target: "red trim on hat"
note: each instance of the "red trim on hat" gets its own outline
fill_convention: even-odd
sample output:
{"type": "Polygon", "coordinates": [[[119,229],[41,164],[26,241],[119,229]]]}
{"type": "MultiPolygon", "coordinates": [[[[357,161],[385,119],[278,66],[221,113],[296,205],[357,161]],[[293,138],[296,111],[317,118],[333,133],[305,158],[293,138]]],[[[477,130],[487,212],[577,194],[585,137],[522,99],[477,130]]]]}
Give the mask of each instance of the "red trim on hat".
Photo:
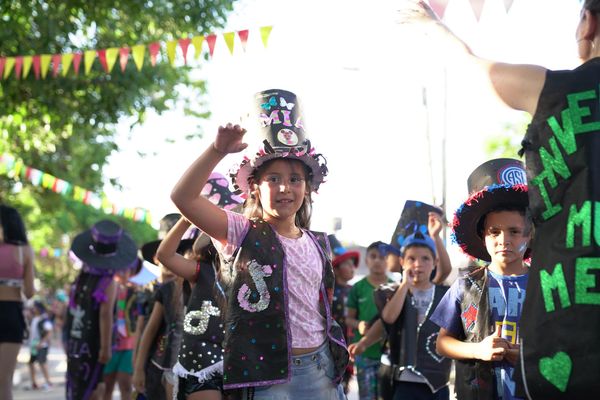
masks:
{"type": "Polygon", "coordinates": [[[338,256],[334,257],[332,264],[333,264],[333,267],[336,267],[343,262],[349,259],[354,259],[355,263],[355,268],[358,268],[358,266],[360,258],[360,253],[357,251],[348,251],[338,256]]]}

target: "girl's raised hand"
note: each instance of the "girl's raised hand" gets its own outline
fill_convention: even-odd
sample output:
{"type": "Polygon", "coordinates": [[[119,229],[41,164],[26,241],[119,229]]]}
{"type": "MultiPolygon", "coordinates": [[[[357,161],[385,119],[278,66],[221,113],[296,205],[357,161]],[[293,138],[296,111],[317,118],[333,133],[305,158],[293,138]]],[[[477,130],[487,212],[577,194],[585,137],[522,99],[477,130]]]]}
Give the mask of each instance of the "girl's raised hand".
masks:
{"type": "Polygon", "coordinates": [[[243,142],[243,137],[247,130],[236,124],[236,125],[229,123],[225,127],[219,126],[217,136],[213,145],[215,150],[223,154],[237,153],[242,151],[249,145],[243,142]]]}
{"type": "Polygon", "coordinates": [[[397,24],[409,24],[423,22],[439,22],[439,18],[427,3],[422,0],[400,0],[399,2],[396,20],[397,24]]]}

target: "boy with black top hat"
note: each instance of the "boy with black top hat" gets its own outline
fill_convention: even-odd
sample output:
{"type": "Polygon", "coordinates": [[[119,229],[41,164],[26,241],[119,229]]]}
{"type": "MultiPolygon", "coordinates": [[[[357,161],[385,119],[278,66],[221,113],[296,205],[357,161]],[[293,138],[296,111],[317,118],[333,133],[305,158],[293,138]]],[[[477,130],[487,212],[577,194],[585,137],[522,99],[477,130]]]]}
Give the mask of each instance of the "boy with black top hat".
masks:
{"type": "Polygon", "coordinates": [[[457,211],[453,222],[454,234],[457,243],[469,256],[488,262],[486,266],[472,269],[454,283],[431,316],[431,320],[441,327],[437,342],[437,349],[440,354],[456,360],[456,376],[455,389],[459,399],[515,399],[515,384],[514,367],[519,357],[519,325],[528,277],[528,267],[523,260],[527,257],[532,227],[529,215],[525,171],[519,160],[507,159],[495,159],[482,164],[469,176],[468,183],[470,197],[457,211]]]}
{"type": "Polygon", "coordinates": [[[96,390],[101,380],[103,367],[111,357],[112,349],[113,317],[116,295],[116,283],[113,278],[117,272],[135,267],[138,263],[136,243],[117,223],[107,220],[102,220],[93,225],[90,229],[81,233],[74,238],[71,249],[75,257],[82,262],[81,272],[72,286],[66,323],[66,328],[68,332],[67,349],[68,362],[67,366],[66,399],[99,399],[103,393],[103,389],[96,390]]]}

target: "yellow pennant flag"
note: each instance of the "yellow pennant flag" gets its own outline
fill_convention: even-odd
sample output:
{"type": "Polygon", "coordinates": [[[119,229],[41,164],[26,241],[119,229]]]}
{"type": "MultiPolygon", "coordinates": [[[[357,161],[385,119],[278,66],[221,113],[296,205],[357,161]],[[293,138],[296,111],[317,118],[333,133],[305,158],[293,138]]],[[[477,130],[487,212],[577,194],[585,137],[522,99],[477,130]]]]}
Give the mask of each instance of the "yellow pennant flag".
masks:
{"type": "Polygon", "coordinates": [[[267,47],[269,38],[270,35],[273,27],[271,26],[265,26],[260,28],[260,32],[262,40],[263,43],[265,47],[267,47]]]}
{"type": "Polygon", "coordinates": [[[86,50],[84,54],[85,74],[88,75],[92,67],[94,60],[96,56],[96,50],[86,50]]]}
{"type": "Polygon", "coordinates": [[[132,54],[135,64],[137,67],[138,71],[141,71],[143,64],[145,53],[146,46],[142,44],[141,45],[137,45],[132,47],[132,54]]]}
{"type": "Polygon", "coordinates": [[[62,66],[62,70],[61,74],[63,78],[66,76],[70,67],[71,66],[74,55],[73,53],[65,53],[67,54],[62,54],[62,58],[61,60],[62,66]]]}
{"type": "Polygon", "coordinates": [[[50,63],[52,56],[48,54],[42,54],[41,57],[41,75],[44,80],[46,76],[49,69],[50,63]]]}
{"type": "Polygon", "coordinates": [[[13,57],[7,57],[6,60],[4,70],[3,78],[6,79],[7,79],[11,72],[15,64],[15,58],[13,57]]]}
{"type": "Polygon", "coordinates": [[[190,40],[193,45],[195,49],[194,58],[197,59],[201,56],[202,47],[205,37],[203,36],[195,36],[190,40]]]}
{"type": "Polygon", "coordinates": [[[119,53],[119,48],[109,48],[107,49],[106,50],[106,59],[108,70],[109,74],[112,70],[116,61],[117,57],[119,53]]]}
{"type": "Polygon", "coordinates": [[[22,77],[23,79],[27,78],[28,75],[31,69],[32,64],[33,60],[33,56],[24,56],[23,59],[23,66],[22,77]]]}
{"type": "Polygon", "coordinates": [[[174,66],[175,60],[177,41],[175,40],[171,41],[167,41],[167,54],[171,65],[174,66]]]}
{"type": "Polygon", "coordinates": [[[223,33],[223,36],[229,50],[231,54],[233,54],[234,46],[234,44],[235,32],[226,32],[228,33],[223,33]]]}

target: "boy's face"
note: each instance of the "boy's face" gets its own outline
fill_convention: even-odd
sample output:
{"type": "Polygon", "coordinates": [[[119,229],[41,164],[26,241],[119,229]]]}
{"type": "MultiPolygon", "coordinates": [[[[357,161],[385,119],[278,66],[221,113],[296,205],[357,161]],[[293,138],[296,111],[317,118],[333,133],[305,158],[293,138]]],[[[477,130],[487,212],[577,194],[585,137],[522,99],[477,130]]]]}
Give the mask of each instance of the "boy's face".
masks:
{"type": "Polygon", "coordinates": [[[493,263],[500,265],[507,265],[516,262],[521,262],[526,251],[530,240],[530,232],[526,232],[526,228],[525,217],[516,211],[498,211],[487,214],[485,218],[484,231],[484,237],[485,245],[493,263]]]}
{"type": "Polygon", "coordinates": [[[355,267],[353,259],[347,259],[340,263],[334,270],[335,274],[337,278],[346,282],[350,281],[354,277],[354,273],[355,267]]]}
{"type": "Polygon", "coordinates": [[[402,261],[402,265],[404,269],[409,269],[409,276],[411,276],[412,274],[413,284],[428,282],[430,279],[431,273],[434,267],[434,259],[431,250],[425,247],[419,246],[411,246],[404,250],[402,261]]]}
{"type": "Polygon", "coordinates": [[[401,258],[397,255],[391,252],[386,255],[386,260],[387,270],[390,272],[402,272],[402,269],[401,258]]]}
{"type": "Polygon", "coordinates": [[[386,270],[386,261],[384,256],[380,252],[376,247],[367,251],[366,258],[366,264],[371,274],[385,274],[386,270]]]}

